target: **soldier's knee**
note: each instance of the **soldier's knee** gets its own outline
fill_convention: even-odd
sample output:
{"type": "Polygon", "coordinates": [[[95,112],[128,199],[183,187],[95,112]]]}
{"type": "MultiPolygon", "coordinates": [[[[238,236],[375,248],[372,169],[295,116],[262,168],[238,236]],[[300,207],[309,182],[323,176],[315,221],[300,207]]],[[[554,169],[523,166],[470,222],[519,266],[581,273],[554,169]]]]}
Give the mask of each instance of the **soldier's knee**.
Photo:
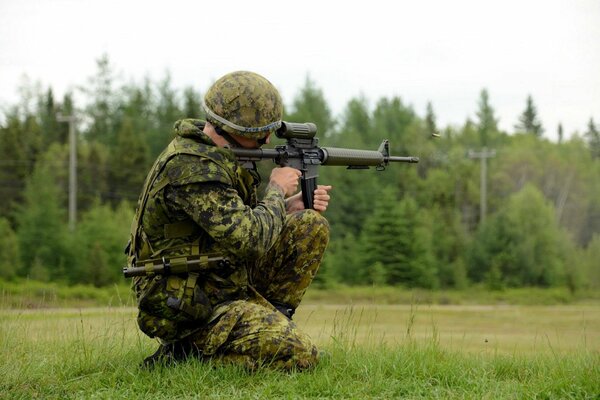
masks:
{"type": "Polygon", "coordinates": [[[290,215],[288,223],[302,228],[302,229],[310,231],[312,234],[323,237],[329,237],[329,224],[326,218],[320,213],[314,210],[303,210],[290,215]]]}

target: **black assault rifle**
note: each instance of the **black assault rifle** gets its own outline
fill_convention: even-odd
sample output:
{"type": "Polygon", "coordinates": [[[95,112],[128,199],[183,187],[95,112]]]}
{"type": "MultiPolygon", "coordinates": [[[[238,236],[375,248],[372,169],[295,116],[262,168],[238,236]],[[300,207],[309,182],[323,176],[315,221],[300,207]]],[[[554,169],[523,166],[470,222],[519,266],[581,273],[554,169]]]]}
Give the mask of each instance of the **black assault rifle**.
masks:
{"type": "Polygon", "coordinates": [[[306,209],[312,209],[314,192],[317,187],[318,167],[322,165],[331,166],[346,166],[350,169],[366,169],[373,165],[378,170],[383,170],[391,162],[400,162],[415,163],[419,162],[419,158],[410,156],[406,157],[390,156],[389,151],[389,141],[384,139],[377,151],[327,147],[318,147],[318,138],[314,138],[318,129],[314,123],[297,123],[283,122],[281,127],[276,132],[276,137],[288,140],[286,144],[277,146],[273,149],[249,149],[236,147],[231,149],[241,163],[248,163],[253,167],[253,162],[265,159],[271,159],[280,166],[288,166],[302,171],[301,181],[302,197],[306,209]]]}

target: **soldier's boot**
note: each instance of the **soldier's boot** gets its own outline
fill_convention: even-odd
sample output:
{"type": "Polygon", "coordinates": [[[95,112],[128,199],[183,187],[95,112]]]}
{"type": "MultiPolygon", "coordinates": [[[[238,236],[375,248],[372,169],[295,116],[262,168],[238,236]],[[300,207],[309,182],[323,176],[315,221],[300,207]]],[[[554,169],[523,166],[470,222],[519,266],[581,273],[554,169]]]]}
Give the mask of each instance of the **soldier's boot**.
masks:
{"type": "Polygon", "coordinates": [[[281,302],[271,301],[271,304],[280,312],[289,319],[292,320],[292,318],[295,312],[295,308],[292,307],[288,304],[283,303],[281,302]]]}
{"type": "Polygon", "coordinates": [[[200,357],[201,353],[195,344],[186,340],[172,343],[161,344],[157,350],[151,355],[145,358],[142,363],[141,366],[145,368],[152,368],[158,364],[169,365],[184,361],[190,357],[200,357]]]}

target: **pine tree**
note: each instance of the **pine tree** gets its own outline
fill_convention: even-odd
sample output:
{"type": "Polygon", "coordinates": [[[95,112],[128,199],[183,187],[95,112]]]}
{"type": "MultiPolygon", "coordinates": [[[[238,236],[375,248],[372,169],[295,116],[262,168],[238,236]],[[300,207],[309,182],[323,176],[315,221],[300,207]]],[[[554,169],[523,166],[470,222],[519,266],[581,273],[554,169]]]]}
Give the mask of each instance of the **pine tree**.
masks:
{"type": "Polygon", "coordinates": [[[312,122],[317,125],[318,135],[322,138],[333,133],[335,122],[333,118],[329,107],[324,97],[322,90],[307,76],[304,85],[301,89],[299,94],[295,97],[290,112],[286,112],[285,118],[290,121],[297,122],[312,122]]]}
{"type": "MultiPolygon", "coordinates": [[[[335,206],[329,209],[327,213],[332,229],[332,238],[341,238],[349,234],[358,236],[365,219],[372,211],[372,198],[379,190],[379,186],[375,178],[375,170],[354,170],[350,171],[341,167],[332,167],[330,168],[321,168],[319,172],[319,182],[334,185],[335,206]],[[353,218],[346,218],[351,214],[353,218]]],[[[347,105],[341,120],[341,129],[333,135],[323,140],[320,144],[324,146],[352,148],[366,148],[371,129],[371,119],[365,98],[357,98],[351,100],[347,105]]]]}
{"type": "Polygon", "coordinates": [[[134,131],[132,121],[126,117],[118,134],[116,148],[110,153],[109,160],[109,186],[111,194],[111,201],[116,204],[124,199],[131,200],[136,199],[140,192],[150,163],[148,144],[143,141],[138,133],[134,131]]]}
{"type": "Polygon", "coordinates": [[[528,95],[526,102],[526,108],[523,112],[519,118],[519,123],[515,125],[515,129],[526,133],[531,134],[537,137],[541,137],[544,131],[544,130],[537,114],[537,110],[533,102],[532,96],[528,95]]]}
{"type": "Polygon", "coordinates": [[[100,58],[96,60],[97,67],[97,71],[95,75],[88,79],[88,85],[81,89],[88,98],[88,105],[86,108],[86,113],[91,119],[91,123],[85,134],[88,140],[92,141],[96,141],[110,147],[114,146],[116,141],[115,120],[117,104],[116,103],[115,83],[116,77],[107,54],[103,54],[100,58]]]}
{"type": "Polygon", "coordinates": [[[158,91],[157,96],[158,100],[156,106],[157,128],[155,135],[148,137],[148,143],[150,147],[150,153],[152,157],[156,157],[168,144],[173,138],[173,126],[175,122],[183,117],[183,112],[180,108],[177,92],[172,86],[171,77],[168,72],[163,79],[158,85],[158,91]]]}
{"type": "Polygon", "coordinates": [[[417,116],[411,107],[405,105],[400,97],[394,97],[390,99],[384,97],[378,101],[373,112],[373,133],[378,138],[386,138],[390,140],[393,154],[404,154],[408,152],[407,143],[409,127],[417,120],[417,116]]]}
{"type": "Polygon", "coordinates": [[[9,221],[5,218],[0,217],[0,278],[10,280],[16,276],[20,261],[20,257],[17,237],[10,225],[9,221]]]}
{"type": "Polygon", "coordinates": [[[498,121],[494,114],[494,110],[490,104],[488,91],[484,88],[480,94],[480,99],[479,99],[477,115],[478,120],[477,125],[481,146],[487,146],[491,144],[491,136],[498,131],[498,121]]]}
{"type": "Polygon", "coordinates": [[[431,256],[430,243],[423,230],[416,201],[411,198],[405,198],[399,204],[393,189],[386,187],[376,201],[372,214],[365,223],[360,242],[362,247],[361,267],[363,271],[362,275],[367,279],[375,273],[379,276],[381,275],[376,268],[377,263],[381,263],[386,269],[387,283],[394,285],[401,284],[411,287],[437,287],[438,283],[431,256]]]}
{"type": "Polygon", "coordinates": [[[34,267],[41,268],[48,271],[48,277],[55,280],[63,278],[65,265],[68,255],[64,245],[66,233],[66,219],[64,209],[61,205],[63,201],[61,190],[56,184],[55,179],[50,170],[40,166],[36,168],[33,174],[27,181],[23,201],[17,211],[17,232],[22,263],[21,276],[28,276],[34,267]]]}
{"type": "Polygon", "coordinates": [[[190,86],[185,89],[183,93],[184,97],[183,114],[184,118],[197,118],[202,114],[201,105],[201,96],[194,88],[190,86]]]}
{"type": "Polygon", "coordinates": [[[425,118],[426,126],[428,133],[436,133],[437,131],[436,117],[433,110],[432,103],[428,101],[427,105],[426,116],[425,118]]]}
{"type": "Polygon", "coordinates": [[[24,114],[17,107],[13,107],[6,115],[6,124],[0,128],[0,194],[2,198],[0,205],[0,216],[8,217],[12,221],[15,205],[21,202],[24,188],[24,182],[31,173],[42,148],[42,133],[36,118],[32,115],[24,114]]]}
{"type": "Polygon", "coordinates": [[[109,190],[109,172],[114,167],[108,162],[111,154],[106,146],[96,142],[87,143],[85,142],[78,145],[78,191],[77,195],[78,209],[82,211],[88,210],[95,202],[100,200],[107,201],[113,201],[114,196],[109,190]]]}
{"type": "Polygon", "coordinates": [[[563,140],[563,135],[564,135],[562,123],[559,123],[558,126],[557,130],[558,142],[560,144],[562,144],[563,140]]]}
{"type": "Polygon", "coordinates": [[[593,118],[590,118],[585,136],[593,158],[595,159],[600,158],[600,133],[594,122],[593,118]]]}
{"type": "Polygon", "coordinates": [[[40,124],[43,135],[43,143],[45,147],[52,143],[60,141],[60,125],[57,119],[57,115],[58,109],[57,104],[55,104],[53,92],[51,88],[49,88],[44,97],[39,99],[38,112],[40,120],[40,124]]]}

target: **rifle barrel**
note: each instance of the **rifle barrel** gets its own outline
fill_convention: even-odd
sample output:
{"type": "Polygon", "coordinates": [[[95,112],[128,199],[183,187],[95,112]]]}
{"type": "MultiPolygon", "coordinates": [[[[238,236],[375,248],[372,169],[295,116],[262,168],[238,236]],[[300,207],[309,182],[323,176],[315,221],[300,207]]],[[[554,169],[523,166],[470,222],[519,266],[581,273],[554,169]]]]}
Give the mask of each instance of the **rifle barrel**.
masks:
{"type": "Polygon", "coordinates": [[[419,157],[409,156],[405,157],[401,156],[389,156],[388,159],[389,162],[401,162],[414,163],[418,163],[419,161],[419,157]]]}

